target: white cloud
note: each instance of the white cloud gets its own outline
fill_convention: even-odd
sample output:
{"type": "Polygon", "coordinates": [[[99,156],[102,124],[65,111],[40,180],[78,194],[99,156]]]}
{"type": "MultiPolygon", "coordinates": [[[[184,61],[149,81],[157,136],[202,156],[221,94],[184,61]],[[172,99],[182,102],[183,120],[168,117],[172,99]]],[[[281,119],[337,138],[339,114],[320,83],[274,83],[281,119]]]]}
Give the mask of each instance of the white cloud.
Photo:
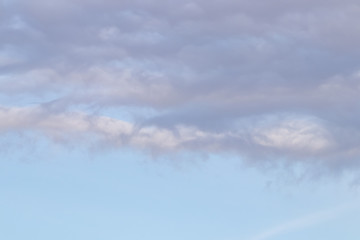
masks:
{"type": "Polygon", "coordinates": [[[196,151],[223,152],[229,151],[244,154],[249,154],[259,148],[263,148],[264,153],[269,150],[274,149],[291,154],[300,154],[310,157],[329,148],[332,144],[330,134],[318,124],[307,120],[298,119],[286,120],[281,119],[274,123],[276,126],[265,126],[261,123],[244,125],[242,129],[217,133],[212,131],[205,131],[192,126],[178,125],[171,129],[158,126],[146,125],[142,126],[106,116],[90,115],[83,112],[51,112],[39,107],[3,107],[0,112],[0,126],[2,131],[37,131],[53,139],[70,141],[81,138],[86,142],[87,136],[92,136],[98,141],[105,141],[112,145],[120,147],[125,146],[165,152],[175,152],[183,150],[196,151]],[[249,143],[253,144],[251,148],[246,148],[249,143]]]}
{"type": "Polygon", "coordinates": [[[274,126],[261,127],[260,129],[255,130],[253,137],[254,141],[259,144],[264,146],[277,148],[278,149],[288,149],[294,151],[317,152],[325,151],[331,147],[332,143],[330,135],[326,130],[326,129],[316,122],[305,119],[288,119],[278,123],[274,126]]]}

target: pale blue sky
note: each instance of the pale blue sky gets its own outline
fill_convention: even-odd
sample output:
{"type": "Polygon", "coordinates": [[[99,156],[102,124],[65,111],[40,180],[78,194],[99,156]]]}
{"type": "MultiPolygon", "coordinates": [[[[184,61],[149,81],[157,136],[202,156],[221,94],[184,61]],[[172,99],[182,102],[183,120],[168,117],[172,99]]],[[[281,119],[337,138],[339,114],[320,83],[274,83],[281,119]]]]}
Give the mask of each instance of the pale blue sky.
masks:
{"type": "Polygon", "coordinates": [[[177,163],[159,159],[155,162],[146,155],[127,150],[89,153],[81,149],[72,149],[42,141],[41,146],[36,150],[24,145],[22,151],[33,153],[25,155],[20,154],[13,157],[9,153],[1,162],[0,174],[1,188],[0,236],[4,239],[113,239],[205,239],[214,240],[327,239],[356,239],[359,233],[358,227],[360,208],[358,191],[339,179],[334,178],[296,183],[284,177],[277,177],[274,170],[265,174],[257,170],[241,167],[239,160],[232,157],[213,156],[205,161],[196,160],[197,156],[189,155],[177,163]]]}

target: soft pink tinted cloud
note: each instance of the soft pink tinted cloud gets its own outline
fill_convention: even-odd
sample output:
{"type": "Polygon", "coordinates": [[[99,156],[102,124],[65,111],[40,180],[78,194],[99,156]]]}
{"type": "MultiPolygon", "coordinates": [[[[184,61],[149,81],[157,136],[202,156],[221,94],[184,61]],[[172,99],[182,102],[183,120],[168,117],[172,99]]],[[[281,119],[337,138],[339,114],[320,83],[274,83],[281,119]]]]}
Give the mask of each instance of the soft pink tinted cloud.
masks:
{"type": "Polygon", "coordinates": [[[231,152],[251,160],[284,158],[305,161],[318,161],[343,170],[356,166],[359,149],[360,132],[359,127],[360,74],[358,42],[360,36],[358,26],[360,5],[355,1],[279,1],[233,1],[139,1],[28,1],[17,0],[1,2],[0,27],[0,90],[2,97],[1,127],[5,131],[38,131],[52,138],[56,135],[69,139],[90,133],[98,139],[119,146],[131,146],[159,151],[180,151],[231,152]],[[122,111],[125,107],[133,115],[133,119],[125,122],[119,119],[106,117],[106,110],[122,111]],[[151,110],[153,114],[145,114],[144,109],[151,110]]]}

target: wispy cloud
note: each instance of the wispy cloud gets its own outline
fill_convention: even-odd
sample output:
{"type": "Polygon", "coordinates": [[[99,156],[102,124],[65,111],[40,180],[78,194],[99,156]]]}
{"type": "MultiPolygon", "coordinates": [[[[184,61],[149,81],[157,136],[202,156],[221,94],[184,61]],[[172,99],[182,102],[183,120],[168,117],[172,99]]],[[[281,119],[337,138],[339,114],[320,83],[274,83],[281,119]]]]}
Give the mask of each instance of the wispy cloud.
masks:
{"type": "Polygon", "coordinates": [[[280,224],[262,232],[248,239],[249,240],[268,240],[273,239],[278,236],[284,234],[299,231],[297,230],[302,230],[306,228],[315,226],[322,223],[326,222],[338,217],[346,212],[355,208],[355,206],[350,206],[343,205],[333,208],[312,213],[308,215],[302,216],[299,217],[280,224]]]}

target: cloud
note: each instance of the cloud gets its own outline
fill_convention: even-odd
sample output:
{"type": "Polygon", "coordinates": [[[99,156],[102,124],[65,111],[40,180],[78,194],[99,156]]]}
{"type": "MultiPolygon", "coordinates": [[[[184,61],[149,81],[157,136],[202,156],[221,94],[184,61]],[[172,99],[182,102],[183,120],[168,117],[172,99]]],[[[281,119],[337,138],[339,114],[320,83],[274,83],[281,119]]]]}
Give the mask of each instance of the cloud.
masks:
{"type": "Polygon", "coordinates": [[[2,107],[0,111],[1,122],[0,130],[4,132],[26,132],[31,131],[41,133],[56,141],[72,141],[82,139],[83,141],[90,136],[97,141],[120,147],[130,146],[150,151],[168,152],[191,151],[197,151],[213,153],[221,153],[232,152],[238,154],[251,155],[266,158],[266,154],[274,150],[287,155],[310,157],[325,154],[333,145],[330,133],[320,125],[308,119],[285,119],[279,118],[267,120],[264,124],[263,117],[255,123],[250,121],[234,131],[224,131],[218,132],[202,130],[193,126],[183,125],[176,125],[171,128],[162,127],[151,125],[143,125],[104,116],[90,115],[83,112],[52,112],[45,108],[36,107],[2,107]],[[262,150],[262,155],[256,152],[262,150]]]}
{"type": "Polygon", "coordinates": [[[3,130],[20,131],[36,130],[52,137],[58,135],[68,139],[85,134],[93,134],[110,144],[162,151],[196,151],[234,153],[255,163],[262,159],[285,159],[289,161],[320,162],[331,168],[354,169],[359,152],[360,133],[358,124],[360,117],[358,103],[360,86],[358,41],[360,37],[358,27],[360,5],[355,1],[291,1],[275,0],[255,2],[246,0],[206,1],[202,0],[161,2],[157,1],[73,1],[32,1],[2,1],[1,8],[5,9],[0,17],[0,69],[0,87],[2,111],[1,125],[3,130]],[[106,115],[108,111],[118,111],[120,116],[125,108],[131,117],[126,122],[106,115]]]}
{"type": "Polygon", "coordinates": [[[264,240],[273,239],[277,236],[302,229],[311,227],[320,224],[324,222],[330,221],[349,211],[355,209],[355,206],[346,206],[342,205],[337,207],[329,209],[316,212],[303,216],[296,218],[278,225],[252,237],[248,240],[264,240]]]}
{"type": "Polygon", "coordinates": [[[281,149],[288,149],[304,151],[310,152],[315,151],[325,150],[331,146],[331,138],[327,132],[319,125],[310,121],[307,121],[297,119],[281,122],[278,126],[270,127],[263,127],[255,131],[254,141],[260,145],[281,149]]]}

